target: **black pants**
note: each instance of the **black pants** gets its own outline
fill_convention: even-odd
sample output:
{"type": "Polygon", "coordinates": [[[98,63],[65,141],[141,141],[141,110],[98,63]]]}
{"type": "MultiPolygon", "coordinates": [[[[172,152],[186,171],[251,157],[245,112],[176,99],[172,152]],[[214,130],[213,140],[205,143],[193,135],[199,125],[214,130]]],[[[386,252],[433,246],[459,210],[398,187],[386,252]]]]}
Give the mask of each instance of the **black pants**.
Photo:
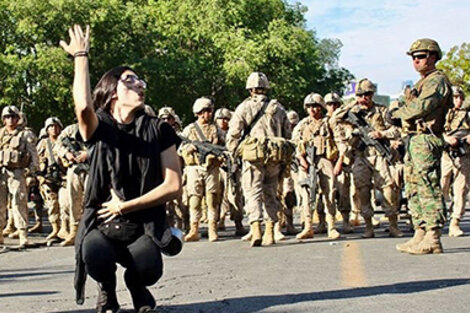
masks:
{"type": "Polygon", "coordinates": [[[159,248],[148,236],[143,235],[133,242],[129,244],[114,241],[109,239],[98,230],[94,229],[85,236],[82,247],[83,257],[87,272],[93,279],[99,283],[115,282],[116,263],[120,264],[127,269],[124,274],[126,285],[130,290],[134,305],[137,310],[144,305],[155,306],[155,302],[149,291],[144,287],[155,284],[162,277],[163,267],[161,253],[159,248]]]}

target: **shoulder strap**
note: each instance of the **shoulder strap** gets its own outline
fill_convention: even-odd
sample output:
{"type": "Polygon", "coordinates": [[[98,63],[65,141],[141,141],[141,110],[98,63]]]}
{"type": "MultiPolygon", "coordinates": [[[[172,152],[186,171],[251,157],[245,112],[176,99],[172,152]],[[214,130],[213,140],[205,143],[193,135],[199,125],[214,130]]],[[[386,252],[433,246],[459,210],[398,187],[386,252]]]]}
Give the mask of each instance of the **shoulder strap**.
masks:
{"type": "Polygon", "coordinates": [[[240,142],[248,135],[259,120],[264,114],[269,102],[267,98],[264,100],[264,103],[260,110],[258,111],[255,117],[252,121],[246,128],[244,132],[242,137],[240,138],[240,142]]]}
{"type": "Polygon", "coordinates": [[[196,121],[195,123],[194,121],[195,128],[197,135],[201,141],[205,142],[209,142],[209,141],[196,121]]]}
{"type": "Polygon", "coordinates": [[[49,165],[52,165],[57,164],[57,163],[54,156],[52,146],[52,142],[51,144],[50,138],[47,138],[47,147],[49,155],[49,159],[50,163],[49,165]]]}

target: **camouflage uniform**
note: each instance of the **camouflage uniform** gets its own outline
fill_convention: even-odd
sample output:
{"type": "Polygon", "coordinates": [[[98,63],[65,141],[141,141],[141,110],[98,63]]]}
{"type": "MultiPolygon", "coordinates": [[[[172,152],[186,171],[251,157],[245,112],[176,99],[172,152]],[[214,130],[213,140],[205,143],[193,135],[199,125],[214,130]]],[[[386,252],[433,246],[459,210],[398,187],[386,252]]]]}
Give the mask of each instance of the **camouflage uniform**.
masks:
{"type": "Polygon", "coordinates": [[[252,246],[259,246],[261,242],[259,224],[266,217],[266,228],[262,243],[268,245],[274,242],[273,232],[274,224],[278,219],[278,213],[280,209],[280,203],[277,197],[277,190],[281,172],[283,166],[279,160],[271,162],[263,154],[261,146],[277,138],[290,138],[291,133],[289,122],[284,109],[280,103],[275,100],[269,100],[266,95],[255,94],[245,100],[237,107],[231,120],[227,138],[227,147],[230,152],[237,154],[241,151],[243,161],[242,168],[242,185],[245,201],[245,209],[248,214],[251,230],[254,234],[252,241],[252,246]],[[264,113],[252,127],[245,140],[240,144],[240,139],[244,131],[253,121],[258,113],[263,107],[268,102],[264,113]]]}
{"type": "MultiPolygon", "coordinates": [[[[407,132],[410,137],[405,158],[405,188],[408,200],[408,204],[411,211],[415,232],[413,239],[402,245],[397,245],[397,250],[414,254],[437,253],[443,252],[440,240],[440,232],[444,222],[444,207],[443,196],[440,184],[440,163],[443,146],[442,134],[444,130],[445,116],[452,103],[452,95],[451,86],[446,76],[441,72],[435,69],[431,69],[426,72],[416,84],[411,97],[405,106],[395,111],[392,117],[401,119],[407,132]]],[[[413,55],[422,52],[429,54],[437,54],[437,61],[443,56],[435,40],[421,39],[413,43],[408,54],[413,55]]]]}
{"type": "Polygon", "coordinates": [[[78,124],[73,124],[66,127],[59,136],[55,147],[56,153],[66,168],[66,186],[63,191],[64,196],[59,195],[59,204],[63,212],[69,216],[69,223],[70,233],[62,245],[73,244],[83,210],[85,181],[88,173],[89,167],[86,159],[80,163],[74,159],[70,161],[67,157],[68,153],[72,154],[74,158],[87,153],[86,147],[79,133],[78,124]]]}
{"type": "MultiPolygon", "coordinates": [[[[462,147],[464,153],[454,148],[450,148],[442,154],[441,165],[441,184],[444,197],[447,200],[451,200],[449,195],[451,184],[453,191],[452,212],[449,230],[449,237],[463,236],[463,232],[459,226],[460,220],[463,216],[465,212],[465,206],[467,195],[469,190],[470,176],[470,156],[467,142],[462,147]]],[[[447,114],[444,128],[447,135],[451,136],[453,131],[460,130],[470,130],[470,115],[468,110],[454,107],[447,114]]],[[[457,97],[461,93],[457,90],[457,97]]]]}
{"type": "MultiPolygon", "coordinates": [[[[20,242],[20,246],[26,246],[27,242],[28,212],[27,202],[26,175],[25,171],[28,169],[31,173],[37,172],[38,166],[38,158],[35,144],[37,139],[33,132],[28,128],[24,126],[18,126],[11,134],[6,127],[0,128],[0,230],[5,226],[5,220],[8,201],[10,198],[11,212],[16,226],[19,231],[20,242]]],[[[17,115],[19,118],[19,112],[17,108],[13,106],[7,106],[2,112],[2,117],[9,115],[17,115]]],[[[0,234],[0,241],[3,242],[3,236],[0,234]]]]}

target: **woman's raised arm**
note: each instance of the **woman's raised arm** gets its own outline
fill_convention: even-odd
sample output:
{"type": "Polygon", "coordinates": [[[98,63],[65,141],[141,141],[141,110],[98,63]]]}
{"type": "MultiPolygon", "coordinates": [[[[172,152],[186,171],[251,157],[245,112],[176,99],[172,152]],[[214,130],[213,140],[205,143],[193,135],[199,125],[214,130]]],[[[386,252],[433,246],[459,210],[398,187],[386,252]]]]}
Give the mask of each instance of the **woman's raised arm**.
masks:
{"type": "Polygon", "coordinates": [[[68,44],[64,41],[60,40],[60,44],[65,51],[74,57],[74,72],[73,95],[75,106],[75,112],[77,117],[79,129],[82,138],[86,141],[92,136],[98,125],[98,119],[93,106],[91,92],[89,73],[88,53],[89,49],[90,33],[90,28],[87,24],[85,35],[79,25],[75,25],[69,29],[70,43],[68,44]]]}

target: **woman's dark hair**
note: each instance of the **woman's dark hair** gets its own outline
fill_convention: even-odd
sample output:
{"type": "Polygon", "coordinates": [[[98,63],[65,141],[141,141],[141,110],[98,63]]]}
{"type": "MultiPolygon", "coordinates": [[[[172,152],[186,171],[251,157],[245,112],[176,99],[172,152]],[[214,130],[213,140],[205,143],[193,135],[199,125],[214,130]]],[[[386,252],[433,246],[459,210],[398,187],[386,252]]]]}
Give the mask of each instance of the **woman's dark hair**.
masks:
{"type": "Polygon", "coordinates": [[[101,78],[95,87],[92,98],[92,102],[95,110],[100,108],[109,112],[113,94],[116,90],[118,82],[123,72],[129,70],[135,72],[132,68],[125,66],[120,66],[112,69],[105,73],[101,78]]]}

